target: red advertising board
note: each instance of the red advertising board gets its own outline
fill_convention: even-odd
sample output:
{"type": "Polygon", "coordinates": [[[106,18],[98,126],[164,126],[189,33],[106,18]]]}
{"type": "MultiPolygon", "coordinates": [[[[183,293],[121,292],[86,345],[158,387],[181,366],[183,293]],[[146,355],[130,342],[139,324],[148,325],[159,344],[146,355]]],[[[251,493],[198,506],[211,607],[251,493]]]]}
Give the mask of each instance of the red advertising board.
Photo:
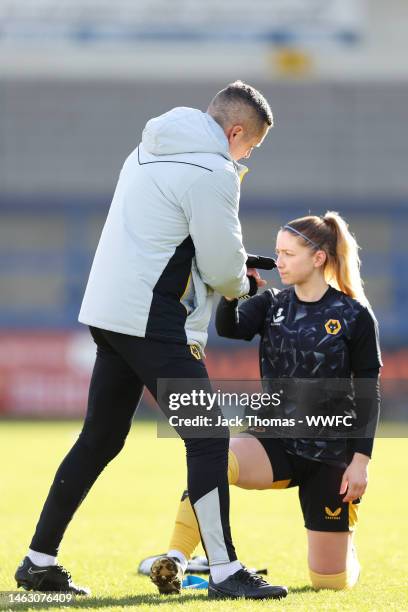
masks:
{"type": "MultiPolygon", "coordinates": [[[[85,415],[89,382],[95,357],[95,346],[89,334],[85,332],[0,332],[0,417],[80,417],[85,415]]],[[[211,378],[244,380],[259,378],[258,353],[255,344],[241,349],[208,349],[206,362],[211,378]]],[[[382,373],[382,378],[408,379],[408,350],[403,350],[396,353],[383,355],[385,366],[382,373]]],[[[145,398],[149,404],[154,404],[147,394],[145,398]]]]}

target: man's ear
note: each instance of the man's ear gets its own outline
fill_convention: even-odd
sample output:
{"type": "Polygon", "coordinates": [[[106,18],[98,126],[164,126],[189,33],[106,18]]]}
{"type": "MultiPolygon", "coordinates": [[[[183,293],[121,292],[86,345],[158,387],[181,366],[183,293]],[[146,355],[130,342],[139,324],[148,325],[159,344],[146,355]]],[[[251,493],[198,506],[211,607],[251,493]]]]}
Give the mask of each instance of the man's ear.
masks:
{"type": "Polygon", "coordinates": [[[229,130],[229,134],[227,131],[227,135],[229,142],[238,136],[243,134],[244,130],[242,126],[238,124],[237,125],[233,125],[229,130]]]}
{"type": "Polygon", "coordinates": [[[325,251],[321,249],[314,254],[314,265],[316,268],[320,267],[324,265],[327,259],[327,256],[325,251]]]}

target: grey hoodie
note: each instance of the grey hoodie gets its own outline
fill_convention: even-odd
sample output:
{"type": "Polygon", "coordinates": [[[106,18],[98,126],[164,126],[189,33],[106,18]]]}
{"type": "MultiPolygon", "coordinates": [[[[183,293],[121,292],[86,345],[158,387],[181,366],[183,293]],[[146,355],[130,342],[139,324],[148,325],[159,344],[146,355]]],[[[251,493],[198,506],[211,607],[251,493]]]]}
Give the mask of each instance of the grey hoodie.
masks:
{"type": "Polygon", "coordinates": [[[233,161],[228,152],[228,143],[222,128],[207,114],[195,109],[179,107],[149,121],[143,131],[142,142],[125,161],[94,259],[79,316],[79,322],[104,329],[147,338],[205,346],[214,290],[228,297],[238,297],[247,293],[249,288],[245,264],[246,258],[238,215],[240,188],[239,174],[244,168],[233,161]]]}

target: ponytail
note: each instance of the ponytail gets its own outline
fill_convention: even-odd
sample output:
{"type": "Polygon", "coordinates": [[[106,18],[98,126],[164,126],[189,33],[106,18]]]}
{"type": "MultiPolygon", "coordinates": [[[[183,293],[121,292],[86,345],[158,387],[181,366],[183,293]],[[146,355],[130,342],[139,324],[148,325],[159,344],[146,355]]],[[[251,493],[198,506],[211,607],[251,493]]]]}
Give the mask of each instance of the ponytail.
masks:
{"type": "Polygon", "coordinates": [[[325,278],[328,282],[332,279],[339,289],[347,295],[356,299],[366,306],[368,301],[364,291],[363,284],[360,273],[360,268],[361,262],[359,256],[359,247],[355,238],[350,231],[348,225],[342,217],[337,213],[329,210],[323,217],[324,221],[330,228],[336,237],[336,242],[335,257],[329,257],[324,270],[325,278]]]}
{"type": "Polygon", "coordinates": [[[346,222],[337,212],[329,211],[322,217],[308,216],[291,221],[286,227],[295,231],[306,244],[315,251],[321,249],[325,251],[327,258],[324,267],[324,276],[326,281],[347,295],[357,300],[364,305],[368,305],[368,301],[364,291],[363,284],[360,273],[360,260],[358,252],[359,247],[346,222]]]}

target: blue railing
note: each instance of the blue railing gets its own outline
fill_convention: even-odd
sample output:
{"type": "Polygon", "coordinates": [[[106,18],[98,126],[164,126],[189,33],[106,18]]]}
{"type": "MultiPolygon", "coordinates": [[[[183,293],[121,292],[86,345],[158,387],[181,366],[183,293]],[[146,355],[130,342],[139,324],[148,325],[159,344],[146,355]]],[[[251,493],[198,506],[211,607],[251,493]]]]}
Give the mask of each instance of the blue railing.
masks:
{"type": "MultiPolygon", "coordinates": [[[[0,242],[0,329],[71,329],[77,327],[77,316],[96,244],[109,206],[110,196],[97,198],[79,197],[65,200],[48,198],[0,200],[0,224],[13,220],[12,226],[18,228],[12,237],[0,242]],[[28,218],[34,215],[37,222],[55,220],[63,236],[63,244],[56,244],[39,223],[32,231],[38,234],[34,241],[27,241],[27,236],[31,236],[28,218]]],[[[273,254],[276,231],[280,225],[292,218],[306,214],[310,208],[316,214],[322,213],[329,207],[345,215],[353,228],[368,226],[377,220],[381,221],[387,236],[387,246],[378,247],[375,235],[368,240],[362,253],[363,275],[367,282],[367,289],[381,327],[382,342],[384,346],[397,347],[408,344],[408,319],[407,315],[408,297],[408,206],[399,203],[377,202],[374,207],[372,202],[330,201],[330,206],[322,202],[244,200],[240,209],[244,229],[254,223],[271,224],[270,240],[256,240],[253,235],[246,249],[267,254],[273,254]]],[[[276,275],[270,275],[272,284],[279,286],[276,275]]]]}

